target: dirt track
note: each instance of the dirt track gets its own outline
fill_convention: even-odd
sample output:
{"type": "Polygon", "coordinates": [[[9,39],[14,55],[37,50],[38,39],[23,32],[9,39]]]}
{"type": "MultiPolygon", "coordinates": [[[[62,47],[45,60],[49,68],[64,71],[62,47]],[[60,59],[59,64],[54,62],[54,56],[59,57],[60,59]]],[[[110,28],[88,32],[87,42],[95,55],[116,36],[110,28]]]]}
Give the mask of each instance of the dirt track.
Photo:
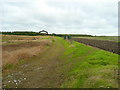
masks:
{"type": "Polygon", "coordinates": [[[56,41],[49,49],[38,56],[33,57],[30,61],[25,63],[21,66],[21,65],[14,69],[14,71],[13,71],[8,75],[4,75],[3,78],[3,87],[20,88],[18,87],[23,88],[42,88],[40,87],[44,88],[44,87],[48,88],[52,87],[52,88],[56,87],[60,87],[62,83],[63,82],[65,77],[64,76],[63,78],[64,74],[60,72],[63,72],[61,67],[58,66],[61,66],[63,62],[64,63],[65,62],[61,61],[60,57],[64,50],[64,48],[62,44],[63,43],[60,43],[56,41]],[[34,61],[33,59],[34,57],[34,61]]]}

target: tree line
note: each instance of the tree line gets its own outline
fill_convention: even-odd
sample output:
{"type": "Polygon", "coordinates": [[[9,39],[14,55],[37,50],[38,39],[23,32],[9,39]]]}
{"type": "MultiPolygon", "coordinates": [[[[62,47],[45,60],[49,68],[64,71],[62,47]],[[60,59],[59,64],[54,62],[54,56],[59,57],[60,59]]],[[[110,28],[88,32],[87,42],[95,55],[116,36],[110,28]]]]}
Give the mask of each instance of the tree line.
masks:
{"type": "MultiPolygon", "coordinates": [[[[29,31],[23,32],[17,31],[13,31],[15,32],[0,32],[0,34],[7,35],[24,35],[35,36],[42,35],[46,35],[46,34],[42,34],[38,32],[29,31]]],[[[82,34],[58,34],[52,33],[54,34],[47,34],[48,37],[49,36],[57,36],[62,37],[67,36],[80,37],[92,37],[92,35],[82,34]]]]}

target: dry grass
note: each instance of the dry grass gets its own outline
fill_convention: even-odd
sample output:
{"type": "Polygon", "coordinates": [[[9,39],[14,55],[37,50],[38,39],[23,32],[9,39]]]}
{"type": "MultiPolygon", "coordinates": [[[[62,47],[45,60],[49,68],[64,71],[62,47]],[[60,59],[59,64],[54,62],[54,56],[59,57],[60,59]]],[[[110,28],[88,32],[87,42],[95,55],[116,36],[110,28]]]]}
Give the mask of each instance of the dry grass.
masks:
{"type": "Polygon", "coordinates": [[[37,53],[43,50],[41,50],[42,46],[40,47],[39,45],[38,47],[34,47],[29,49],[25,48],[20,49],[12,51],[12,52],[3,51],[3,66],[5,66],[7,64],[11,64],[16,63],[20,60],[29,58],[37,54],[39,54],[37,53]]]}
{"type": "Polygon", "coordinates": [[[16,35],[2,35],[2,39],[3,41],[14,40],[31,40],[40,39],[42,37],[40,36],[28,36],[16,35]]]}
{"type": "MultiPolygon", "coordinates": [[[[2,50],[3,48],[2,55],[2,63],[3,69],[6,65],[10,64],[14,64],[16,63],[20,60],[24,60],[32,57],[37,55],[46,49],[46,46],[50,46],[52,42],[52,40],[45,39],[37,41],[36,39],[36,41],[34,40],[28,41],[28,39],[25,40],[24,38],[24,43],[19,44],[15,44],[9,45],[10,44],[6,45],[3,45],[2,50]]],[[[18,43],[18,40],[17,41],[18,43]]]]}
{"type": "Polygon", "coordinates": [[[0,72],[1,70],[2,66],[1,68],[2,64],[2,46],[0,46],[0,72]]]}
{"type": "Polygon", "coordinates": [[[45,39],[46,40],[47,39],[51,39],[51,36],[29,36],[15,35],[0,35],[0,37],[3,39],[0,39],[0,45],[4,45],[13,44],[18,44],[26,42],[37,41],[39,41],[45,39]]]}

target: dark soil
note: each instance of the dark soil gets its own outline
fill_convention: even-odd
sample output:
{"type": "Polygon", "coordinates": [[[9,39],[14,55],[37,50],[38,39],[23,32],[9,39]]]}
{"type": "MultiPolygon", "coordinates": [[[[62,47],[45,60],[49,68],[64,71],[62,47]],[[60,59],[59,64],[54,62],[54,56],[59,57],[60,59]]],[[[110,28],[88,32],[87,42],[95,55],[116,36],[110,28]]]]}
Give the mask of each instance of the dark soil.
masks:
{"type": "Polygon", "coordinates": [[[82,43],[88,45],[102,49],[108,51],[118,54],[120,54],[120,51],[118,47],[120,44],[120,43],[111,41],[103,40],[87,39],[85,38],[72,38],[72,40],[82,43]]]}

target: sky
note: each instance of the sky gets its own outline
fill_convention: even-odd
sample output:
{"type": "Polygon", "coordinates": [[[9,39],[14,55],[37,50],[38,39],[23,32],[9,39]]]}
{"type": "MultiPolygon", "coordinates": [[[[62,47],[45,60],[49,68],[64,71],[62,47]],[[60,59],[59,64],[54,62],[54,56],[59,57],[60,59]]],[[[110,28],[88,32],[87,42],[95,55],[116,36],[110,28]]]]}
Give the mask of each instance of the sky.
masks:
{"type": "Polygon", "coordinates": [[[33,31],[38,32],[43,29],[49,32],[50,33],[69,34],[82,34],[97,35],[101,35],[114,36],[118,35],[118,0],[0,0],[0,6],[1,4],[0,13],[0,30],[5,31],[33,31]]]}

